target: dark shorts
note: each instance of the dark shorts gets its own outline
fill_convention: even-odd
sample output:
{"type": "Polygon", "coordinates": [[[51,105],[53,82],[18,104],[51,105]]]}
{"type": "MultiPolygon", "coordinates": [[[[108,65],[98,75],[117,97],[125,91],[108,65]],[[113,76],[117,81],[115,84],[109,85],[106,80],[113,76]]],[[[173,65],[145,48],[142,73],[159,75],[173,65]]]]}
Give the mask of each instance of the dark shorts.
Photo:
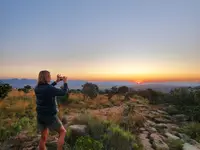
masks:
{"type": "Polygon", "coordinates": [[[58,117],[56,116],[41,116],[37,117],[37,125],[38,131],[42,132],[43,131],[47,128],[50,130],[59,132],[60,129],[62,125],[62,123],[58,117]]]}

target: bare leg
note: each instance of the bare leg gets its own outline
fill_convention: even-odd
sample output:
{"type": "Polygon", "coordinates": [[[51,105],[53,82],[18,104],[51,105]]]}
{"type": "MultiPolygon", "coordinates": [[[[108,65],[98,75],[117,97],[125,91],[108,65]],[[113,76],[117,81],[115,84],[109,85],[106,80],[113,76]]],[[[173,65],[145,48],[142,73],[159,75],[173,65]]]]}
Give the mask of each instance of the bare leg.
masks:
{"type": "Polygon", "coordinates": [[[47,128],[41,132],[41,138],[39,144],[39,150],[46,150],[46,146],[45,145],[47,140],[48,134],[48,129],[47,128]]]}
{"type": "Polygon", "coordinates": [[[63,150],[64,141],[66,133],[66,131],[64,127],[62,125],[59,131],[59,136],[58,143],[57,150],[63,150]]]}

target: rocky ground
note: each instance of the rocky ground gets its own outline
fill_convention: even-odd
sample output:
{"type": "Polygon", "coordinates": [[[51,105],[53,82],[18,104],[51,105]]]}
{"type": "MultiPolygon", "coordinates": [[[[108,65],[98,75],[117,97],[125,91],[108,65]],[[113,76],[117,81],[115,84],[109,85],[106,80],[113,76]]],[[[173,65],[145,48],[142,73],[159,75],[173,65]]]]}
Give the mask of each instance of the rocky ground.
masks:
{"type": "MultiPolygon", "coordinates": [[[[145,104],[137,103],[134,101],[137,113],[142,114],[145,118],[145,122],[143,127],[139,129],[139,138],[145,150],[169,150],[169,146],[167,143],[168,139],[174,140],[179,139],[184,142],[183,150],[200,150],[200,144],[193,140],[188,137],[187,135],[177,132],[179,125],[185,123],[186,116],[182,115],[183,114],[171,116],[165,111],[165,107],[160,107],[152,106],[145,104]]],[[[38,143],[40,136],[28,137],[25,132],[14,137],[7,141],[2,144],[0,148],[2,150],[33,150],[37,149],[38,143]]],[[[111,114],[120,115],[123,110],[123,104],[122,106],[118,106],[96,110],[89,110],[90,113],[100,117],[103,119],[109,119],[111,114]]],[[[52,150],[56,149],[56,143],[57,139],[56,136],[49,136],[47,146],[48,150],[52,150]]],[[[77,115],[73,114],[73,115],[67,115],[68,123],[77,115]]],[[[84,130],[82,125],[82,127],[78,125],[76,126],[72,126],[71,128],[79,130],[84,130]]]]}

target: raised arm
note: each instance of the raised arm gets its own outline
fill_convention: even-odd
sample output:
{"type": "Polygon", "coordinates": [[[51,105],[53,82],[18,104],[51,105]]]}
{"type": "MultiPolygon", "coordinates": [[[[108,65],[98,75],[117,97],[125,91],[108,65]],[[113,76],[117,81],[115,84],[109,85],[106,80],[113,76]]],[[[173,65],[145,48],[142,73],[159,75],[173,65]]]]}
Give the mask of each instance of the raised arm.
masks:
{"type": "Polygon", "coordinates": [[[69,88],[68,90],[68,85],[69,84],[65,83],[64,82],[63,89],[59,89],[55,87],[52,86],[51,89],[52,95],[55,96],[64,96],[67,92],[68,94],[69,88]]]}
{"type": "Polygon", "coordinates": [[[50,85],[54,86],[58,83],[55,81],[50,85]]]}
{"type": "Polygon", "coordinates": [[[57,77],[56,81],[55,81],[50,85],[54,86],[58,84],[57,83],[61,81],[62,78],[60,74],[58,74],[57,77]]]}

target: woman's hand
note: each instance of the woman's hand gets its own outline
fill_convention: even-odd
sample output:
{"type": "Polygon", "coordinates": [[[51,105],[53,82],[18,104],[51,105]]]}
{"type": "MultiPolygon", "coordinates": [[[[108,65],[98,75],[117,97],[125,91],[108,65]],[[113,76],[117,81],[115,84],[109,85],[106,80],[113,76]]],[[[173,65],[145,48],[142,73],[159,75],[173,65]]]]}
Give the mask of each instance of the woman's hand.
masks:
{"type": "Polygon", "coordinates": [[[64,83],[67,83],[67,77],[63,76],[62,78],[64,83]]]}
{"type": "Polygon", "coordinates": [[[61,81],[62,79],[61,75],[59,74],[58,73],[56,81],[57,83],[61,81]]]}

